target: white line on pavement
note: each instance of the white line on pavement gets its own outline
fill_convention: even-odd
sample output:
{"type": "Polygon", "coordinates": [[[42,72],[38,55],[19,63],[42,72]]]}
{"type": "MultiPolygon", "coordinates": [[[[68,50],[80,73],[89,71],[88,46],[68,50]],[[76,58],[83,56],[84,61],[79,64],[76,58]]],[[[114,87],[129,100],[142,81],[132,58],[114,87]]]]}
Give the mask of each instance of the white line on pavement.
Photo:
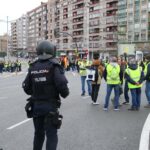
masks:
{"type": "Polygon", "coordinates": [[[141,137],[140,141],[139,150],[149,150],[149,145],[150,139],[149,141],[150,135],[150,114],[149,114],[143,127],[142,134],[141,132],[141,137]]]}
{"type": "Polygon", "coordinates": [[[13,129],[14,128],[27,122],[31,120],[32,119],[27,119],[14,125],[7,128],[9,130],[13,129]]]}

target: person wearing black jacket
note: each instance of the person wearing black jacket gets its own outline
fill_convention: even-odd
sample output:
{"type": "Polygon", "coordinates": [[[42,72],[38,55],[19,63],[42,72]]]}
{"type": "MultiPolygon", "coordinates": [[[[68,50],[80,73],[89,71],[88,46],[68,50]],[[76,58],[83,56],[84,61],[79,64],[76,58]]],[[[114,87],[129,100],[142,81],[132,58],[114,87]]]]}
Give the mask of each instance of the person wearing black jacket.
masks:
{"type": "Polygon", "coordinates": [[[60,65],[56,58],[55,59],[56,48],[53,44],[45,40],[46,41],[41,41],[38,45],[36,49],[38,57],[38,60],[37,60],[31,64],[29,68],[28,73],[23,83],[23,88],[26,94],[30,95],[31,97],[27,100],[29,100],[25,108],[27,112],[27,116],[29,117],[33,117],[33,121],[35,130],[34,137],[33,150],[42,150],[43,145],[46,134],[47,139],[46,144],[46,150],[56,150],[58,141],[57,133],[57,129],[59,129],[60,128],[62,116],[59,114],[58,109],[59,108],[61,103],[60,100],[60,96],[64,98],[66,98],[69,94],[69,90],[67,84],[68,82],[64,74],[64,70],[60,65]]]}
{"type": "Polygon", "coordinates": [[[145,57],[147,61],[145,67],[144,71],[145,75],[144,81],[145,79],[146,81],[145,93],[147,98],[148,103],[145,107],[144,105],[145,108],[150,108],[150,55],[148,55],[145,57]]]}

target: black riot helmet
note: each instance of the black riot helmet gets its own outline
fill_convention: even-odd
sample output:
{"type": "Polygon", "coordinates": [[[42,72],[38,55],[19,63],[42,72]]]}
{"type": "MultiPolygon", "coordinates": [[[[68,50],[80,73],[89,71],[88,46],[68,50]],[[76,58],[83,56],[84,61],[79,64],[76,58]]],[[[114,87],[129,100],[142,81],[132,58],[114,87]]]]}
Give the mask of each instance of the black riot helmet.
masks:
{"type": "Polygon", "coordinates": [[[57,56],[56,55],[56,46],[50,42],[46,40],[42,40],[44,41],[40,41],[37,46],[36,51],[37,51],[37,55],[51,55],[53,57],[57,56]]]}

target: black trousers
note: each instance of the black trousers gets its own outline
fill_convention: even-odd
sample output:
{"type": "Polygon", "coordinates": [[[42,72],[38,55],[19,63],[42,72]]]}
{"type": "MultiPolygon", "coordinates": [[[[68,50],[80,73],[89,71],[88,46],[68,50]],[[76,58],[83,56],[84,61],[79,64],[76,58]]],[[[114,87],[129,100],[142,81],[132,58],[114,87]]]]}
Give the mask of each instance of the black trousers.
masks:
{"type": "Polygon", "coordinates": [[[95,102],[97,101],[98,94],[100,86],[100,84],[92,84],[92,91],[91,98],[92,96],[92,101],[95,102]]]}
{"type": "Polygon", "coordinates": [[[45,137],[45,134],[47,138],[46,145],[46,150],[56,150],[58,141],[57,130],[53,125],[52,126],[51,120],[47,120],[46,117],[47,116],[42,116],[38,117],[34,117],[33,120],[35,130],[34,137],[33,150],[42,150],[43,145],[45,137]]]}
{"type": "Polygon", "coordinates": [[[124,93],[125,101],[128,102],[129,102],[129,98],[128,91],[129,93],[128,83],[126,79],[125,82],[124,89],[124,93]]]}

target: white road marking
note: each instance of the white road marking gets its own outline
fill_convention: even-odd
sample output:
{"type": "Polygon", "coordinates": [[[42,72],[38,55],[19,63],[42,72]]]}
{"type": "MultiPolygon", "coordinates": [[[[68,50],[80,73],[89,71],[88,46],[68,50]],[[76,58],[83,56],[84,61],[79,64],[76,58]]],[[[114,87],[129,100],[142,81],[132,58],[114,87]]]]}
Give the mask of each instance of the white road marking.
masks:
{"type": "Polygon", "coordinates": [[[141,137],[140,141],[139,150],[149,150],[150,135],[150,114],[149,114],[143,127],[142,134],[141,132],[141,137]]]}
{"type": "Polygon", "coordinates": [[[21,125],[31,120],[32,119],[27,119],[14,125],[7,128],[7,130],[10,130],[16,128],[16,127],[21,125]]]}

